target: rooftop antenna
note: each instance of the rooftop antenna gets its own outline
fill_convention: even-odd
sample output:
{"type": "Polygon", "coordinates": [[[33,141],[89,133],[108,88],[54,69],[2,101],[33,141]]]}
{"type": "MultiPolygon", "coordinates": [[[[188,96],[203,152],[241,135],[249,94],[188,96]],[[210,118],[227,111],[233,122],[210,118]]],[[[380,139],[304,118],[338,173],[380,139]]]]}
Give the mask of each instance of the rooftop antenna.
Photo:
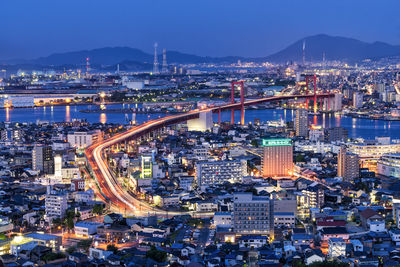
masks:
{"type": "Polygon", "coordinates": [[[158,46],[157,41],[154,45],[154,61],[153,72],[154,74],[158,74],[159,72],[159,67],[158,69],[159,62],[158,64],[157,48],[158,46]]]}
{"type": "Polygon", "coordinates": [[[163,59],[162,68],[162,72],[165,73],[168,71],[167,66],[167,59],[166,50],[164,47],[163,52],[163,59]]]}
{"type": "Polygon", "coordinates": [[[304,38],[303,42],[302,51],[302,57],[303,65],[305,65],[305,51],[306,45],[306,41],[304,38]]]}

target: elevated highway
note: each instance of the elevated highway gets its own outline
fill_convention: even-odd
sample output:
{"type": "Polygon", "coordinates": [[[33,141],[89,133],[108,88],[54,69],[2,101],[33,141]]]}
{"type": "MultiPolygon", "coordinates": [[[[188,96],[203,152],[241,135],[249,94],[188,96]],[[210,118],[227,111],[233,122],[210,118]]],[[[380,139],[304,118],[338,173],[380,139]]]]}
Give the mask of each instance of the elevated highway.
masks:
{"type": "MultiPolygon", "coordinates": [[[[200,113],[212,111],[215,112],[222,110],[241,109],[241,103],[233,103],[220,106],[212,107],[200,110],[194,110],[183,114],[173,115],[149,121],[134,127],[122,133],[117,134],[107,139],[92,145],[85,150],[85,154],[90,168],[103,194],[108,200],[112,204],[127,213],[136,215],[157,214],[161,216],[170,216],[187,214],[201,216],[212,216],[214,213],[200,213],[170,211],[162,210],[136,198],[128,191],[122,187],[108,165],[105,155],[105,150],[110,147],[123,141],[137,138],[145,134],[168,125],[171,125],[199,117],[200,113]]],[[[258,99],[250,100],[244,102],[245,106],[255,105],[266,102],[278,101],[292,99],[308,99],[316,97],[313,95],[304,95],[276,96],[258,99]]],[[[319,94],[317,97],[325,98],[334,96],[334,94],[319,94]]]]}

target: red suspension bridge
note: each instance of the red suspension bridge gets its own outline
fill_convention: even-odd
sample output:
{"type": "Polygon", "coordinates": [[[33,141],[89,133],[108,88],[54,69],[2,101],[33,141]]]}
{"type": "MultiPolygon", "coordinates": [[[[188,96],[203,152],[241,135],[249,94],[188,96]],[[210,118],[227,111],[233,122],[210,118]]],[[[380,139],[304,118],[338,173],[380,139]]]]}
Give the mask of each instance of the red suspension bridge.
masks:
{"type": "MultiPolygon", "coordinates": [[[[189,120],[198,118],[202,112],[219,112],[219,123],[221,123],[221,111],[227,110],[231,110],[231,123],[234,123],[234,110],[241,109],[241,124],[244,125],[244,112],[245,106],[250,106],[268,102],[290,100],[304,100],[308,103],[309,99],[314,101],[314,111],[316,111],[318,99],[331,101],[336,96],[332,93],[317,93],[316,86],[316,77],[309,78],[314,82],[314,94],[309,94],[307,89],[307,94],[282,95],[244,101],[244,81],[232,82],[231,89],[231,103],[219,106],[206,108],[199,110],[193,110],[183,114],[174,115],[149,121],[134,127],[122,133],[117,134],[107,139],[92,145],[85,150],[88,166],[93,176],[96,180],[102,195],[113,205],[118,208],[134,214],[148,214],[149,212],[161,215],[169,214],[170,215],[191,214],[191,212],[170,212],[154,207],[147,202],[138,199],[130,192],[126,189],[122,187],[114,173],[110,168],[106,159],[106,153],[115,145],[139,138],[145,135],[169,125],[180,123],[189,120]],[[240,85],[241,94],[240,103],[235,103],[234,94],[235,85],[240,85]]],[[[205,216],[210,216],[213,214],[202,214],[205,216]]]]}

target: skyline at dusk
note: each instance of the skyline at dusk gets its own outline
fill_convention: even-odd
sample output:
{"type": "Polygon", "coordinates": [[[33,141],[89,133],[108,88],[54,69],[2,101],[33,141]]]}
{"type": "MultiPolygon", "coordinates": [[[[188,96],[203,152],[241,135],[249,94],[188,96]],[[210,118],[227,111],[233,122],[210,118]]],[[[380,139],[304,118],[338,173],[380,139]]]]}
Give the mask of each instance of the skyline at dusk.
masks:
{"type": "Polygon", "coordinates": [[[189,1],[147,1],[143,2],[120,0],[118,4],[103,0],[93,1],[36,1],[21,0],[17,1],[3,1],[0,6],[3,11],[0,22],[3,26],[0,41],[0,59],[24,58],[29,59],[48,55],[53,53],[105,47],[128,46],[151,53],[154,42],[158,42],[161,48],[204,56],[226,56],[230,55],[256,57],[269,55],[282,49],[301,38],[321,33],[336,36],[353,38],[368,42],[378,41],[396,45],[400,43],[400,19],[397,14],[398,1],[385,1],[384,5],[376,1],[297,1],[225,1],[201,1],[201,3],[189,1]]]}
{"type": "Polygon", "coordinates": [[[6,0],[0,2],[0,167],[0,267],[343,267],[400,267],[400,31],[399,0],[205,0],[201,1],[183,0],[6,0]]]}

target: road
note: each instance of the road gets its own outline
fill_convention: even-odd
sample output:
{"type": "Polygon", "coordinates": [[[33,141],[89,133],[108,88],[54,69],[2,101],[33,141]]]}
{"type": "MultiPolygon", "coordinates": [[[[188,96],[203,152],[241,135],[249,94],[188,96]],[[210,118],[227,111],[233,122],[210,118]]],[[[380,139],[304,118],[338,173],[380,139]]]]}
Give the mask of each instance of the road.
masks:
{"type": "MultiPolygon", "coordinates": [[[[104,150],[131,137],[137,137],[154,129],[179,122],[198,117],[200,113],[205,112],[232,109],[239,109],[242,103],[235,103],[221,106],[213,107],[200,110],[195,110],[182,114],[173,115],[149,121],[134,127],[122,133],[117,134],[108,139],[99,142],[91,146],[85,150],[85,155],[100,188],[105,197],[116,207],[126,213],[134,215],[139,215],[156,214],[162,216],[184,215],[186,214],[193,215],[193,212],[179,212],[173,211],[169,212],[152,206],[147,202],[138,200],[129,192],[123,189],[110,169],[104,156],[104,150]]],[[[303,98],[311,98],[315,95],[294,95],[290,96],[277,96],[252,100],[244,102],[244,106],[254,105],[265,102],[303,98]]],[[[196,213],[196,216],[208,217],[213,216],[213,213],[196,213]]],[[[322,94],[318,97],[331,97],[333,94],[322,94]]]]}

